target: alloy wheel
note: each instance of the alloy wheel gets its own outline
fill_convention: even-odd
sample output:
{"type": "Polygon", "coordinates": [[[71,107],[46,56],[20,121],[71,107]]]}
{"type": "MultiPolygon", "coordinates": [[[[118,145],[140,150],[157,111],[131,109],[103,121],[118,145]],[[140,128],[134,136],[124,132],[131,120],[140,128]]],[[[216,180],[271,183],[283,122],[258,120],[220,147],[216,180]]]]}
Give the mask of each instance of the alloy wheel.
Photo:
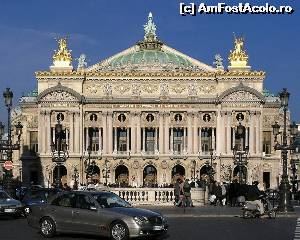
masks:
{"type": "Polygon", "coordinates": [[[126,231],[127,231],[125,226],[123,225],[125,224],[118,223],[114,225],[113,226],[111,230],[111,233],[112,239],[117,240],[121,240],[126,239],[126,231]]]}

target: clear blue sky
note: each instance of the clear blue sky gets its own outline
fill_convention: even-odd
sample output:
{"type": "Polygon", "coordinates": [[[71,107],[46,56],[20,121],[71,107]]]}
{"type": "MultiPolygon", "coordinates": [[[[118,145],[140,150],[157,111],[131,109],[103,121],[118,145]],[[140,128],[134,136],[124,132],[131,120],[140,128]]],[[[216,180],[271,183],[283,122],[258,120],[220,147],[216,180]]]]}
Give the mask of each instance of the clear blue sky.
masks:
{"type": "MultiPolygon", "coordinates": [[[[143,25],[146,21],[148,12],[152,11],[154,20],[158,27],[157,33],[160,39],[170,46],[203,62],[212,65],[214,54],[219,53],[226,59],[230,50],[233,46],[233,32],[246,37],[246,48],[250,58],[250,64],[253,69],[266,71],[265,87],[277,94],[285,86],[291,93],[290,103],[293,119],[300,123],[300,110],[299,106],[300,98],[299,90],[300,84],[300,5],[299,1],[293,0],[269,1],[269,3],[292,5],[295,10],[293,15],[215,15],[179,16],[179,1],[175,0],[44,0],[14,0],[0,0],[0,87],[1,92],[7,87],[13,88],[15,96],[15,104],[21,95],[35,88],[37,84],[33,73],[38,70],[48,70],[52,62],[53,51],[57,46],[53,37],[69,35],[69,45],[75,59],[83,52],[88,56],[89,64],[93,64],[126,48],[131,46],[143,37],[143,25]]],[[[0,107],[0,121],[6,121],[6,112],[1,102],[0,107]]],[[[267,0],[247,0],[251,3],[265,4],[267,0]]],[[[227,4],[239,3],[237,0],[225,0],[227,4]]],[[[205,3],[210,4],[218,3],[214,0],[206,0],[205,3]]],[[[194,1],[189,0],[185,3],[194,1]]]]}

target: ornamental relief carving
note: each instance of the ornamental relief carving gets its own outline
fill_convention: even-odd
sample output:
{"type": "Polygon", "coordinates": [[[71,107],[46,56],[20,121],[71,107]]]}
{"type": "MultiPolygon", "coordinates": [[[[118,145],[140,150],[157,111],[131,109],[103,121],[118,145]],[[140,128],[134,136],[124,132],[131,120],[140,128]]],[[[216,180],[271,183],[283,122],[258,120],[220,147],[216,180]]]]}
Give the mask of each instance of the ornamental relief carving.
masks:
{"type": "Polygon", "coordinates": [[[221,164],[220,169],[220,181],[223,182],[230,182],[232,178],[231,173],[232,175],[232,169],[231,165],[221,164]]]}
{"type": "Polygon", "coordinates": [[[33,116],[31,115],[26,117],[27,127],[30,128],[37,128],[38,126],[38,118],[37,116],[33,116]]]}
{"type": "Polygon", "coordinates": [[[116,85],[114,88],[114,92],[115,91],[118,93],[123,94],[129,92],[131,90],[131,86],[128,84],[119,84],[120,85],[116,85]]]}
{"type": "Polygon", "coordinates": [[[199,93],[204,94],[208,94],[215,93],[216,89],[216,85],[212,85],[207,83],[208,84],[202,84],[198,86],[199,93]]]}
{"type": "Polygon", "coordinates": [[[98,95],[102,90],[102,85],[98,84],[93,84],[85,86],[84,91],[85,94],[88,95],[98,95]]]}
{"type": "Polygon", "coordinates": [[[152,94],[153,93],[158,93],[158,85],[152,84],[146,84],[148,85],[144,85],[142,88],[142,91],[146,93],[152,94]]]}
{"type": "Polygon", "coordinates": [[[252,101],[260,102],[260,99],[255,96],[255,95],[245,91],[237,91],[239,92],[235,92],[227,96],[222,100],[225,102],[239,102],[237,101],[243,102],[248,102],[246,101],[254,102],[252,101]]]}
{"type": "Polygon", "coordinates": [[[185,85],[178,83],[176,84],[172,84],[170,87],[171,92],[178,94],[181,94],[185,92],[187,88],[186,85],[185,85]]]}
{"type": "Polygon", "coordinates": [[[149,127],[157,127],[158,125],[158,115],[157,113],[149,112],[143,112],[141,118],[141,122],[142,126],[149,127]]]}
{"type": "Polygon", "coordinates": [[[263,116],[263,126],[264,128],[268,128],[272,127],[272,123],[273,125],[276,121],[279,122],[280,122],[280,117],[277,115],[265,115],[267,116],[263,116]]]}
{"type": "Polygon", "coordinates": [[[78,99],[69,93],[64,91],[55,91],[48,94],[41,99],[41,101],[48,101],[63,102],[74,101],[78,101],[78,99]]]}

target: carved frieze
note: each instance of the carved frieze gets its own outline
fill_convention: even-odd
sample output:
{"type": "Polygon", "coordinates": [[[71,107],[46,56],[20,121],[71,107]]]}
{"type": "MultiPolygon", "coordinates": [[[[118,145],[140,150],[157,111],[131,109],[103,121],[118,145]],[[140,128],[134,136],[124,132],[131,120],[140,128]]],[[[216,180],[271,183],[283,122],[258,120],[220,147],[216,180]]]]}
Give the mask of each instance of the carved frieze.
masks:
{"type": "Polygon", "coordinates": [[[170,91],[173,93],[177,94],[181,94],[185,92],[187,88],[185,84],[182,84],[178,83],[176,84],[172,84],[170,87],[170,91]]]}
{"type": "Polygon", "coordinates": [[[225,102],[259,102],[261,101],[258,97],[251,93],[246,91],[237,91],[227,96],[222,100],[225,102]]]}
{"type": "Polygon", "coordinates": [[[69,93],[64,91],[56,91],[52,92],[43,97],[40,101],[43,102],[71,102],[78,101],[78,99],[69,93]]]}
{"type": "Polygon", "coordinates": [[[149,94],[158,93],[158,85],[154,84],[147,84],[142,87],[142,91],[149,94]]]}
{"type": "Polygon", "coordinates": [[[127,84],[120,84],[115,86],[114,87],[114,91],[119,94],[124,94],[130,91],[131,89],[131,85],[127,84]]]}

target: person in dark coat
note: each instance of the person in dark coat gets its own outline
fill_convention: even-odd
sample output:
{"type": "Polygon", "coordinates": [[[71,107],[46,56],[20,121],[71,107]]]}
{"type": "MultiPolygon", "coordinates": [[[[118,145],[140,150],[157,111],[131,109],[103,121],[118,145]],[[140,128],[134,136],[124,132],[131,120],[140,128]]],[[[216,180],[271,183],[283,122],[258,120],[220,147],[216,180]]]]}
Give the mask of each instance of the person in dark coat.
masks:
{"type": "Polygon", "coordinates": [[[175,203],[173,204],[177,205],[179,200],[180,191],[180,187],[179,178],[178,178],[175,183],[174,185],[174,189],[175,203]]]}
{"type": "Polygon", "coordinates": [[[193,204],[191,198],[191,187],[188,179],[186,179],[183,186],[183,189],[185,201],[184,203],[186,207],[193,207],[193,204]]]}
{"type": "Polygon", "coordinates": [[[215,193],[216,197],[215,206],[219,200],[221,206],[223,206],[222,201],[223,197],[222,192],[222,188],[219,182],[217,182],[216,184],[215,193]]]}

